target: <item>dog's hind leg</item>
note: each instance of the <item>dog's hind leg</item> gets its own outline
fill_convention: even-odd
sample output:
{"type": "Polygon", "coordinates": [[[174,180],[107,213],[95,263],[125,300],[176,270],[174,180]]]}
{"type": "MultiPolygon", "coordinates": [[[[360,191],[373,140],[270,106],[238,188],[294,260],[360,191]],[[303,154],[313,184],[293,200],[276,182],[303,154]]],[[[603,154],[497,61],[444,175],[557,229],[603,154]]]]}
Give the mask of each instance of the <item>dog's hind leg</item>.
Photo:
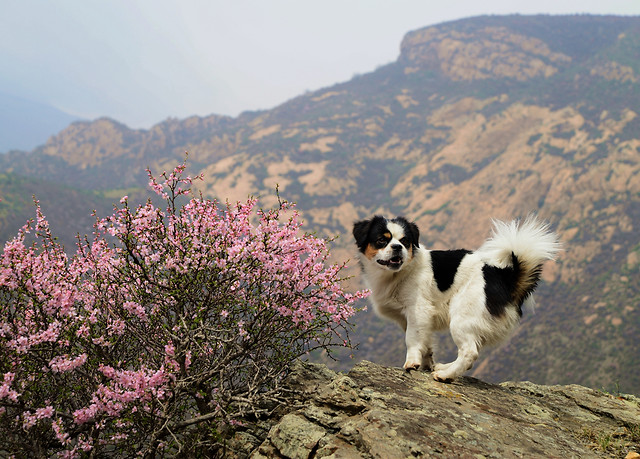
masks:
{"type": "Polygon", "coordinates": [[[471,336],[470,339],[465,340],[462,342],[455,342],[458,346],[458,356],[456,360],[447,364],[438,364],[432,374],[434,379],[440,381],[446,381],[454,379],[462,374],[471,368],[478,357],[478,346],[471,336]]]}
{"type": "MultiPolygon", "coordinates": [[[[477,333],[477,329],[474,320],[470,320],[466,315],[460,314],[454,314],[451,318],[450,327],[451,335],[458,348],[458,352],[457,359],[450,363],[436,365],[435,370],[432,374],[433,378],[439,381],[445,381],[453,379],[461,375],[466,371],[471,369],[478,357],[481,340],[477,333]]],[[[465,308],[466,311],[470,310],[465,308]]]]}
{"type": "Polygon", "coordinates": [[[450,367],[453,363],[454,362],[450,362],[448,363],[436,363],[433,368],[435,372],[436,371],[443,371],[450,367]]]}

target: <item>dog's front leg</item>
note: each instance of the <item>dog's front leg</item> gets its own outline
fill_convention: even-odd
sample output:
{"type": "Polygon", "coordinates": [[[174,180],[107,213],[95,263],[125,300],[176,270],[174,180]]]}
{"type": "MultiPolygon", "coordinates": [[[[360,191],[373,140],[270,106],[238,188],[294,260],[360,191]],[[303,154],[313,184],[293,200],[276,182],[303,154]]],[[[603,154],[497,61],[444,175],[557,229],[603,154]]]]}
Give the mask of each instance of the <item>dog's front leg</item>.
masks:
{"type": "Polygon", "coordinates": [[[403,368],[408,371],[411,370],[426,369],[430,370],[433,364],[431,344],[430,346],[432,331],[428,317],[424,317],[417,311],[408,311],[407,318],[407,324],[405,336],[405,341],[407,349],[406,359],[403,368]]]}

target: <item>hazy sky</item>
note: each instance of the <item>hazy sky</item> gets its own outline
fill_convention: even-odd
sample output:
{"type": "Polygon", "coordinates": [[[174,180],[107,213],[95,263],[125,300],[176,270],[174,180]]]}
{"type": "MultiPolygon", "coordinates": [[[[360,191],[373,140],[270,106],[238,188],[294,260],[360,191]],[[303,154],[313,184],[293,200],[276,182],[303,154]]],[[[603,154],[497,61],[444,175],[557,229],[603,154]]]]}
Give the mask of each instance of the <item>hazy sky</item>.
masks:
{"type": "Polygon", "coordinates": [[[348,80],[355,74],[368,72],[397,58],[402,37],[408,31],[445,21],[484,14],[570,14],[574,13],[640,15],[640,0],[440,0],[75,0],[0,0],[0,92],[50,104],[72,114],[91,119],[106,115],[135,128],[146,128],[169,117],[183,118],[192,115],[224,114],[235,116],[243,111],[270,108],[305,92],[348,80]]]}

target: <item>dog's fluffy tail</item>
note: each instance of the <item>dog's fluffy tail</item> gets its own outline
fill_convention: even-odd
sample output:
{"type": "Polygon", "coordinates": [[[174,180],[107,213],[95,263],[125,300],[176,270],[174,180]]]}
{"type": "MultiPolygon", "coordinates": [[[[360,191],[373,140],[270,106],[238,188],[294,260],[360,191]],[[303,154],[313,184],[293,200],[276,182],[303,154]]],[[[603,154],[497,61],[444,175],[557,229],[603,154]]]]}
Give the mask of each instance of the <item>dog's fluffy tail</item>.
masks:
{"type": "Polygon", "coordinates": [[[512,253],[523,263],[533,266],[541,265],[544,261],[555,259],[556,254],[562,249],[557,235],[549,230],[549,224],[541,221],[534,215],[529,215],[524,221],[516,220],[509,222],[493,220],[493,229],[491,237],[478,249],[486,260],[498,267],[505,267],[512,264],[512,253]]]}
{"type": "Polygon", "coordinates": [[[507,222],[493,220],[493,229],[491,237],[482,245],[478,251],[487,264],[502,268],[512,267],[517,277],[514,287],[513,300],[521,306],[525,300],[533,306],[531,294],[539,281],[544,261],[554,259],[561,248],[561,244],[557,235],[549,229],[549,224],[539,220],[535,215],[529,215],[526,219],[507,222]]]}

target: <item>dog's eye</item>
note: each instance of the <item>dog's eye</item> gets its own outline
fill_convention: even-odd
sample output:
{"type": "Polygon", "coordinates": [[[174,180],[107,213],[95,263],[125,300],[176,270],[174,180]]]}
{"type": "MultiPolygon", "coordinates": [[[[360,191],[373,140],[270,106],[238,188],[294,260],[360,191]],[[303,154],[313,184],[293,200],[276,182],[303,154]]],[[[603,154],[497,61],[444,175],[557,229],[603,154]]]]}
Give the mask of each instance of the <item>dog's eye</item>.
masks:
{"type": "Polygon", "coordinates": [[[376,245],[380,248],[385,247],[387,244],[387,240],[384,238],[380,238],[376,241],[376,245]]]}
{"type": "Polygon", "coordinates": [[[407,237],[402,237],[404,238],[400,239],[401,244],[408,248],[410,244],[409,238],[407,237]]]}

